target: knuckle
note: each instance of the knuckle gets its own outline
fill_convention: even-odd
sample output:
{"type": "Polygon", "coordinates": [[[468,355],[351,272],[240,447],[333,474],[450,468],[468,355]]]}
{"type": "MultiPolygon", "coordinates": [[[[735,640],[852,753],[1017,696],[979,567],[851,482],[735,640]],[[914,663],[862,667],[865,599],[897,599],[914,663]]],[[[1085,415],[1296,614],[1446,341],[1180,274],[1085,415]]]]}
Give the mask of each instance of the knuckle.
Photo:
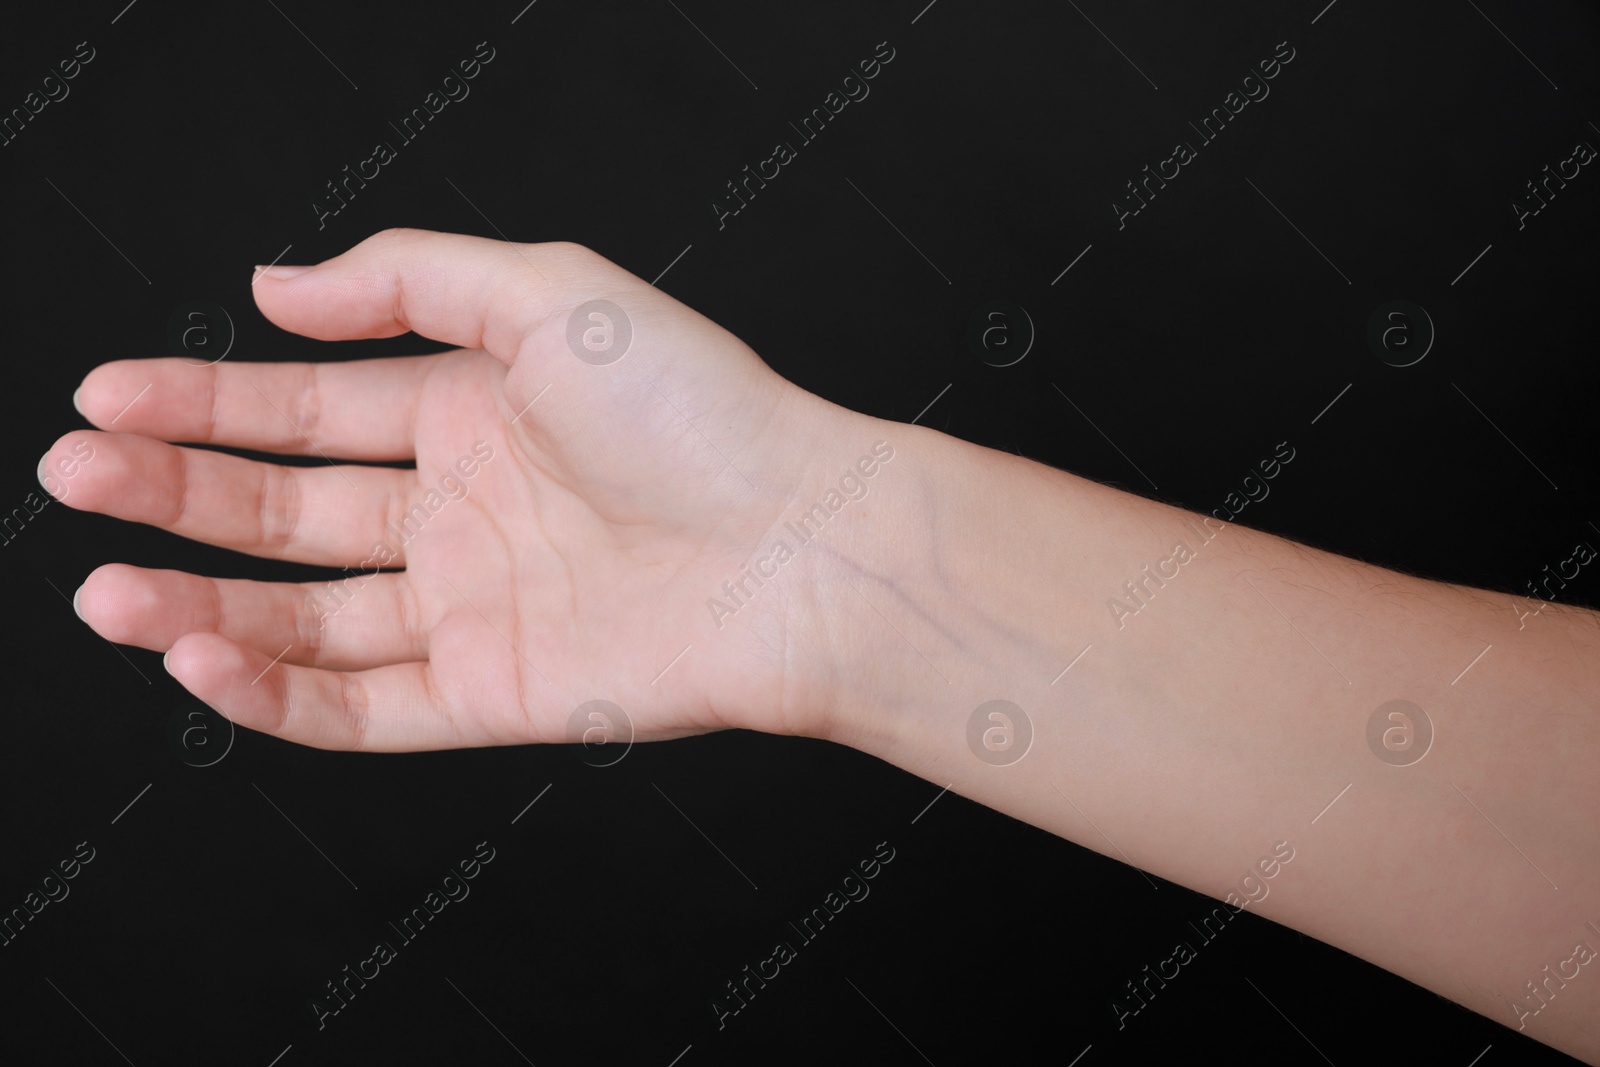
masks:
{"type": "Polygon", "coordinates": [[[532,247],[570,274],[580,279],[614,268],[609,260],[588,246],[570,241],[556,241],[532,247]]]}
{"type": "Polygon", "coordinates": [[[580,243],[566,240],[551,242],[547,247],[554,253],[573,257],[596,256],[595,252],[587,246],[580,243]]]}
{"type": "Polygon", "coordinates": [[[409,582],[399,583],[396,592],[398,625],[402,639],[410,647],[415,647],[423,644],[422,636],[425,632],[420,606],[417,602],[415,589],[409,582]]]}
{"type": "Polygon", "coordinates": [[[617,273],[627,273],[602,254],[586,246],[574,245],[574,252],[575,262],[586,272],[599,276],[605,276],[617,273]]]}
{"type": "Polygon", "coordinates": [[[293,544],[300,519],[302,503],[300,483],[293,470],[270,466],[265,469],[260,485],[258,505],[259,547],[275,555],[282,555],[293,544]]]}
{"type": "Polygon", "coordinates": [[[413,241],[426,232],[419,229],[407,227],[390,227],[376,232],[362,243],[371,245],[386,246],[405,243],[413,241]]]}
{"type": "Polygon", "coordinates": [[[340,672],[338,676],[338,706],[336,710],[342,720],[335,732],[336,740],[354,750],[363,749],[369,721],[370,705],[369,695],[361,682],[354,675],[340,672]]]}
{"type": "MultiPolygon", "coordinates": [[[[313,587],[306,590],[294,613],[293,624],[296,646],[301,650],[306,663],[316,665],[321,661],[326,643],[326,619],[331,613],[320,598],[322,591],[313,587]]],[[[329,582],[329,591],[331,597],[333,583],[329,582]]]]}
{"type": "Polygon", "coordinates": [[[319,441],[318,431],[321,421],[322,403],[317,364],[305,364],[300,374],[300,379],[289,402],[289,420],[292,425],[292,434],[288,440],[298,446],[302,440],[314,444],[319,441]]]}

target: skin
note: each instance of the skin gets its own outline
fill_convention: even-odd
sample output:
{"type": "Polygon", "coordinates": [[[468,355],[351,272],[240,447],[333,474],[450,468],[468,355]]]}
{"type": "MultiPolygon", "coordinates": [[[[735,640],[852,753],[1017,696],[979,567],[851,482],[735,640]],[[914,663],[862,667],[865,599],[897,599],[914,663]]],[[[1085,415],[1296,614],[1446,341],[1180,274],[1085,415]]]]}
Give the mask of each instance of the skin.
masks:
{"type": "Polygon", "coordinates": [[[1599,626],[1594,613],[1400,575],[1160,504],[928,430],[852,413],[784,382],[732,334],[595,254],[571,244],[518,245],[421,231],[387,231],[314,268],[273,267],[252,282],[259,309],[283,329],[330,341],[417,333],[460,348],[438,356],[311,365],[116,361],[91,371],[75,400],[94,429],[67,433],[40,464],[44,484],[69,504],[255,555],[374,573],[381,542],[398,552],[383,570],[340,586],[257,583],[106,564],[89,575],[75,603],[102,637],[159,651],[182,686],[239,725],[319,748],[378,751],[573,741],[572,711],[597,697],[623,707],[635,739],[663,739],[730,727],[825,738],[855,747],[1020,819],[1331,943],[1590,1063],[1600,1063],[1600,963],[1575,960],[1578,942],[1600,950],[1599,626]],[[566,339],[574,309],[595,298],[614,302],[633,326],[626,354],[605,366],[579,360],[566,339]],[[1405,766],[1384,761],[1366,739],[1374,710],[1397,698],[1424,708],[1434,736],[1425,756],[1405,766]],[[169,441],[317,457],[313,465],[280,468],[169,441]],[[827,522],[803,543],[788,527],[821,502],[827,522]],[[1001,720],[976,710],[996,699],[1022,709],[1001,720]],[[877,446],[873,475],[840,485],[877,446]],[[407,543],[393,531],[421,503],[407,543]],[[456,465],[493,449],[469,478],[456,465]],[[414,458],[415,471],[363,465],[414,458]]]}

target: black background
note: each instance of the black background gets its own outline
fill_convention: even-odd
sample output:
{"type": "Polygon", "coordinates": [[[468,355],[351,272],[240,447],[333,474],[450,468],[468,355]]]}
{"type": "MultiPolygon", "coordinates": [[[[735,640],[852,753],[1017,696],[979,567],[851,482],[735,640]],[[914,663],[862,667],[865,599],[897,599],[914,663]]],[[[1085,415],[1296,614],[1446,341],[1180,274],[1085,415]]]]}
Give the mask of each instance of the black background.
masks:
{"type": "MultiPolygon", "coordinates": [[[[860,411],[937,428],[1208,513],[1279,440],[1298,458],[1240,521],[1390,567],[1514,592],[1600,532],[1591,464],[1596,177],[1589,166],[1520,230],[1510,202],[1579,140],[1599,145],[1594,6],[1565,2],[1026,3],[959,0],[750,5],[715,0],[322,6],[299,0],[218,5],[112,0],[3,17],[0,111],[10,111],[85,39],[96,57],[0,154],[8,268],[3,507],[22,506],[45,448],[81,421],[68,400],[84,373],[105,359],[168,355],[168,320],[189,300],[220,304],[238,331],[229,360],[324,359],[439,350],[418,337],[332,346],[279,333],[253,309],[251,265],[318,262],[388,225],[586,243],[661,288],[736,332],[796,384],[860,411]],[[497,52],[476,82],[322,229],[310,205],[482,40],[497,52]],[[1296,58],[1196,161],[1120,230],[1111,203],[1284,40],[1296,58]],[[749,206],[719,229],[713,201],[884,40],[896,58],[749,206]],[[1438,339],[1421,363],[1391,367],[1366,342],[1369,315],[1397,298],[1426,307],[1438,339]],[[991,299],[1025,307],[1038,335],[1026,359],[997,369],[967,346],[969,317],[991,299]]],[[[1138,1063],[1197,1057],[1343,1064],[1374,1056],[1456,1065],[1565,1061],[1526,1038],[1296,932],[1244,914],[1120,1032],[1110,1003],[1210,908],[1206,899],[948,794],[877,761],[825,743],[732,733],[633,748],[619,765],[594,769],[561,746],[369,756],[317,752],[241,731],[219,763],[172,740],[197,707],[148,652],[111,647],[76,620],[67,599],[93,567],[111,560],[270,580],[320,577],[54,505],[7,533],[0,570],[11,627],[0,818],[0,910],[9,911],[83,840],[96,858],[0,955],[0,1057],[85,1064],[431,1062],[513,1063],[982,1062],[1138,1063]],[[481,840],[497,851],[471,889],[320,1031],[309,1002],[481,840]],[[871,889],[720,1031],[708,1003],[883,840],[896,852],[871,889]]],[[[1561,599],[1592,604],[1597,586],[1586,571],[1561,599]]]]}

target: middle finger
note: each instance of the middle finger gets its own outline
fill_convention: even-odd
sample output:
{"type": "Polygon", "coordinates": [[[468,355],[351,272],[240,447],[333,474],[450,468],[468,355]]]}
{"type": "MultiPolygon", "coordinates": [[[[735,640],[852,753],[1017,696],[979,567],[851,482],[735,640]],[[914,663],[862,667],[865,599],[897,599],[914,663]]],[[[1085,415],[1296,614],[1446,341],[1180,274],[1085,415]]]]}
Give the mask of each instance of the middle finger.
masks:
{"type": "Polygon", "coordinates": [[[386,567],[404,566],[402,540],[386,530],[416,486],[415,471],[355,465],[292,467],[269,464],[201,449],[180,447],[132,434],[75,431],[57,441],[40,465],[52,494],[72,507],[156,526],[190,539],[259,556],[334,567],[354,567],[367,563],[378,543],[388,542],[393,554],[379,562],[386,567]]]}

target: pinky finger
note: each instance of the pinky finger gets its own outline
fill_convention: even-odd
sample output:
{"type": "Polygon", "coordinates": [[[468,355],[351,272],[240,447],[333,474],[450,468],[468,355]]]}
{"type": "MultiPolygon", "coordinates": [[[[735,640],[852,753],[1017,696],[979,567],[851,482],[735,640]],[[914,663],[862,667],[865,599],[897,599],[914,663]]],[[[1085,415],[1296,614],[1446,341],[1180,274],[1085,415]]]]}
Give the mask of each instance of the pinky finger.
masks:
{"type": "Polygon", "coordinates": [[[440,703],[428,663],[412,662],[347,672],[290,665],[215,633],[192,633],[179,638],[166,655],[166,668],[187,690],[237,725],[315,748],[351,751],[409,751],[458,747],[484,742],[461,737],[448,710],[440,703]]]}

